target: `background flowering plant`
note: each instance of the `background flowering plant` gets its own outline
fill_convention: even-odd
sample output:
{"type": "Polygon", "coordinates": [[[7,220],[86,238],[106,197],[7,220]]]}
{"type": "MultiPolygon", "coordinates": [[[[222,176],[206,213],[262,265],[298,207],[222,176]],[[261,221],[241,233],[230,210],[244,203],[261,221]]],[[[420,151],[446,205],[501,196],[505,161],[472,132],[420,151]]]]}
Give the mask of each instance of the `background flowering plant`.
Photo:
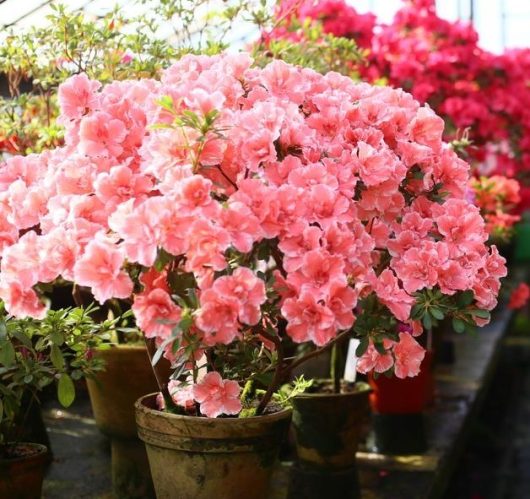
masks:
{"type": "Polygon", "coordinates": [[[494,175],[490,177],[481,176],[472,178],[470,184],[474,198],[475,205],[479,207],[482,215],[486,221],[486,228],[492,240],[498,242],[506,242],[510,240],[513,233],[513,225],[519,221],[521,217],[512,213],[520,201],[520,185],[516,180],[498,175],[494,175]]]}
{"type": "Polygon", "coordinates": [[[291,343],[312,343],[322,350],[352,334],[360,339],[361,370],[394,371],[400,378],[417,374],[424,352],[413,337],[449,316],[459,330],[488,322],[506,267],[496,248],[485,245],[488,235],[479,210],[465,199],[470,169],[442,139],[443,121],[403,91],[355,83],[336,73],[321,74],[276,61],[259,70],[247,55],[187,56],[163,72],[162,79],[117,82],[104,86],[80,74],[60,86],[61,119],[66,125],[65,146],[44,154],[10,158],[0,169],[2,221],[0,293],[12,315],[42,317],[46,306],[38,299],[42,284],[61,277],[89,289],[100,303],[110,299],[130,300],[138,326],[158,348],[152,362],[164,354],[176,369],[171,382],[162,386],[166,404],[185,413],[210,416],[261,413],[292,368],[316,352],[295,360],[289,353],[291,343]]]}

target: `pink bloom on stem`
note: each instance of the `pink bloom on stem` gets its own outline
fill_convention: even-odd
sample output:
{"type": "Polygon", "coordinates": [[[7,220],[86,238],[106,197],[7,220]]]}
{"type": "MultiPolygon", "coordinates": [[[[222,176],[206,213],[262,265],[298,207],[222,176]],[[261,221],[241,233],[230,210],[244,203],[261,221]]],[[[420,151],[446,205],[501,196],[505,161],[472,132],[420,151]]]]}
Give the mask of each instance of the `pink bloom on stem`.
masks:
{"type": "Polygon", "coordinates": [[[371,341],[365,353],[358,359],[356,368],[358,372],[365,374],[373,370],[378,373],[383,373],[390,369],[394,365],[394,360],[390,352],[387,347],[385,354],[379,353],[371,341]]]}
{"type": "Polygon", "coordinates": [[[18,318],[31,317],[37,319],[43,319],[46,315],[46,307],[39,299],[35,291],[31,288],[23,288],[19,282],[6,282],[2,281],[0,284],[0,297],[5,303],[6,309],[9,310],[9,313],[18,318]]]}
{"type": "Polygon", "coordinates": [[[399,342],[395,344],[393,350],[395,358],[394,370],[395,374],[398,378],[415,377],[420,371],[420,367],[425,355],[425,349],[418,344],[411,334],[402,331],[399,335],[399,342]]]}
{"type": "Polygon", "coordinates": [[[128,134],[124,123],[120,120],[114,118],[110,114],[103,112],[97,112],[89,116],[85,117],[81,120],[79,132],[80,144],[80,149],[82,153],[91,156],[105,156],[118,157],[123,151],[122,144],[128,134]]]}
{"type": "Polygon", "coordinates": [[[414,298],[401,288],[395,275],[390,269],[385,269],[379,276],[374,284],[374,289],[379,299],[392,313],[398,320],[405,321],[409,318],[411,308],[415,301],[414,298]]]}
{"type": "Polygon", "coordinates": [[[139,294],[135,296],[132,308],[138,326],[144,333],[147,338],[152,338],[156,337],[166,339],[171,335],[173,327],[181,320],[181,308],[174,303],[169,294],[164,289],[156,288],[150,291],[139,294]]]}
{"type": "Polygon", "coordinates": [[[91,287],[95,298],[98,302],[103,303],[108,299],[113,298],[127,298],[131,295],[133,288],[133,283],[125,271],[121,268],[124,262],[124,257],[122,251],[112,243],[95,239],[88,244],[83,255],[76,263],[74,267],[74,274],[75,280],[79,285],[91,287]]]}
{"type": "Polygon", "coordinates": [[[530,287],[525,283],[520,283],[518,287],[512,291],[509,302],[508,307],[513,310],[518,309],[524,307],[530,298],[530,287]]]}
{"type": "Polygon", "coordinates": [[[71,120],[80,118],[98,105],[98,96],[97,91],[101,86],[101,82],[90,80],[85,73],[81,74],[72,76],[59,86],[58,93],[58,98],[61,110],[61,115],[66,118],[71,120]]]}
{"type": "Polygon", "coordinates": [[[171,397],[174,403],[179,406],[183,407],[186,409],[192,409],[195,404],[194,399],[193,388],[194,388],[193,384],[171,379],[168,384],[168,390],[171,397]]]}
{"type": "Polygon", "coordinates": [[[336,320],[334,313],[326,306],[318,302],[313,293],[302,291],[299,296],[286,299],[281,309],[282,313],[288,322],[286,331],[293,340],[299,343],[307,341],[313,341],[316,345],[321,346],[329,342],[336,334],[335,320],[336,320]]]}
{"type": "Polygon", "coordinates": [[[260,305],[266,301],[265,283],[260,279],[248,268],[244,267],[238,267],[231,276],[223,276],[218,278],[214,283],[213,287],[219,294],[234,297],[239,303],[239,319],[243,324],[253,325],[257,324],[261,314],[260,309],[260,305]]]}
{"type": "Polygon", "coordinates": [[[214,418],[222,414],[231,415],[236,415],[241,411],[242,405],[239,397],[241,389],[238,383],[232,380],[223,380],[218,372],[208,372],[201,381],[193,386],[193,397],[200,405],[200,409],[201,413],[208,417],[214,418]]]}
{"type": "Polygon", "coordinates": [[[119,204],[132,198],[138,202],[148,194],[152,188],[152,180],[147,176],[133,173],[131,169],[124,165],[120,165],[112,168],[109,173],[101,173],[95,182],[95,194],[105,205],[109,209],[113,209],[119,204]]]}
{"type": "Polygon", "coordinates": [[[210,288],[201,293],[200,300],[201,306],[197,313],[196,324],[199,329],[204,332],[204,336],[203,340],[206,345],[211,346],[219,343],[228,344],[234,340],[239,333],[238,315],[240,310],[240,303],[237,298],[229,295],[225,295],[214,288],[210,288]]]}

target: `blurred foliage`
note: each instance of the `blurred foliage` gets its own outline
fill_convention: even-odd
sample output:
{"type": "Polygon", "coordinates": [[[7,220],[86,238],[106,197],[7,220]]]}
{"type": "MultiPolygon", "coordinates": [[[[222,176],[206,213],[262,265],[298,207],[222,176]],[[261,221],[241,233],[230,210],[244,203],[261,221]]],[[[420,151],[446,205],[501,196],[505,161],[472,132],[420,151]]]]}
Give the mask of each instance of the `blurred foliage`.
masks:
{"type": "Polygon", "coordinates": [[[99,321],[94,320],[92,314],[98,310],[94,306],[49,311],[44,319],[40,320],[30,318],[18,319],[8,316],[0,301],[0,456],[3,445],[17,440],[17,431],[22,424],[25,415],[21,413],[23,398],[29,395],[32,400],[38,400],[39,393],[49,385],[55,384],[59,402],[66,408],[75,400],[75,381],[91,375],[104,368],[103,362],[92,354],[95,349],[106,347],[127,316],[99,321]]]}

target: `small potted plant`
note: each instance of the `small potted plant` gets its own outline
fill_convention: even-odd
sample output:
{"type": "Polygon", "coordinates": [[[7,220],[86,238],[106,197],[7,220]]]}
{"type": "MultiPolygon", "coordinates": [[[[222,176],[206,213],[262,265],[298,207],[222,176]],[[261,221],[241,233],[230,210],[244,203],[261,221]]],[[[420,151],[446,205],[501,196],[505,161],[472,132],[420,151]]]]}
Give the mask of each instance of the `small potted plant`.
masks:
{"type": "Polygon", "coordinates": [[[26,419],[29,413],[28,406],[24,407],[23,401],[29,398],[30,404],[39,404],[39,393],[47,386],[56,384],[58,401],[65,407],[69,407],[75,397],[75,381],[84,376],[91,375],[101,368],[101,363],[92,357],[90,353],[100,337],[104,337],[113,326],[112,321],[96,325],[87,311],[79,308],[64,310],[50,311],[41,319],[16,319],[6,314],[2,303],[0,316],[0,496],[32,499],[40,497],[48,450],[44,445],[19,440],[25,432],[26,419]]]}

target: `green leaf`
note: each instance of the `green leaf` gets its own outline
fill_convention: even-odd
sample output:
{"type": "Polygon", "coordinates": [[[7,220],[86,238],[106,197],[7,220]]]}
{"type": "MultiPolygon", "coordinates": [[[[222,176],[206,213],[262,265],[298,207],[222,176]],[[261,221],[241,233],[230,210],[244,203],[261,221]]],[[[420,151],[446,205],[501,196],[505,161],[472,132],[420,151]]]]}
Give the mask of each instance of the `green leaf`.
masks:
{"type": "Polygon", "coordinates": [[[0,364],[1,364],[7,367],[11,366],[15,361],[15,349],[10,341],[2,341],[0,344],[0,364]]]}
{"type": "Polygon", "coordinates": [[[486,310],[478,309],[476,309],[471,311],[472,315],[484,319],[490,319],[490,312],[486,310]]]}
{"type": "Polygon", "coordinates": [[[5,339],[7,335],[7,330],[6,323],[3,319],[1,320],[0,321],[0,340],[1,340],[5,339]]]}
{"type": "Polygon", "coordinates": [[[360,341],[355,353],[356,357],[360,358],[367,351],[369,344],[369,340],[368,336],[364,336],[360,341]]]}
{"type": "Polygon", "coordinates": [[[458,295],[457,300],[457,305],[461,308],[463,308],[470,305],[474,300],[474,294],[472,290],[468,290],[458,295]]]}
{"type": "Polygon", "coordinates": [[[73,382],[69,375],[65,374],[62,374],[58,382],[57,389],[57,393],[58,399],[62,406],[66,408],[70,406],[73,402],[75,398],[75,387],[73,382]]]}
{"type": "Polygon", "coordinates": [[[55,330],[51,332],[50,337],[51,342],[55,345],[60,346],[64,343],[64,335],[60,332],[56,330],[55,330]]]}
{"type": "Polygon", "coordinates": [[[456,318],[453,318],[452,322],[453,328],[457,333],[462,333],[464,332],[466,327],[465,322],[460,319],[456,318]]]}
{"type": "Polygon", "coordinates": [[[1,398],[0,401],[0,423],[2,422],[4,410],[3,407],[3,403],[1,398]]]}
{"type": "Polygon", "coordinates": [[[57,345],[53,344],[51,347],[50,356],[52,363],[57,370],[62,370],[64,367],[64,359],[62,353],[60,349],[57,345]]]}
{"type": "Polygon", "coordinates": [[[430,312],[433,317],[438,320],[443,320],[444,318],[444,314],[441,309],[435,308],[430,308],[430,312]]]}

